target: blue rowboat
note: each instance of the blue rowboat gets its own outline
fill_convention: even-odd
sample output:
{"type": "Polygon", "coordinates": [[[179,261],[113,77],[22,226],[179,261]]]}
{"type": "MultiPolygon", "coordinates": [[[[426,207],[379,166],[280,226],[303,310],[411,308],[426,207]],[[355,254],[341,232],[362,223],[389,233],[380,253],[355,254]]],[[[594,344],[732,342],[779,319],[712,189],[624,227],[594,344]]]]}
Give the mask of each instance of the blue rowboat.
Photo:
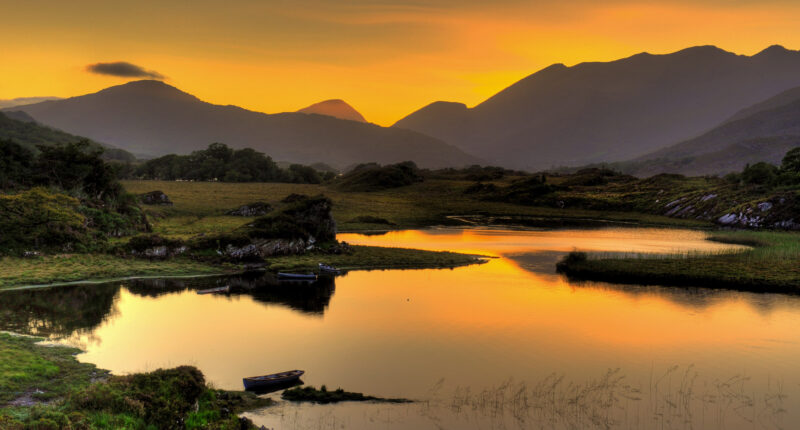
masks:
{"type": "Polygon", "coordinates": [[[286,273],[278,272],[278,279],[297,280],[316,280],[317,276],[316,274],[302,274],[286,273]]]}
{"type": "Polygon", "coordinates": [[[243,383],[246,390],[252,390],[267,389],[278,386],[288,385],[299,380],[300,377],[304,374],[304,370],[292,370],[290,371],[267,375],[243,378],[243,383]]]}

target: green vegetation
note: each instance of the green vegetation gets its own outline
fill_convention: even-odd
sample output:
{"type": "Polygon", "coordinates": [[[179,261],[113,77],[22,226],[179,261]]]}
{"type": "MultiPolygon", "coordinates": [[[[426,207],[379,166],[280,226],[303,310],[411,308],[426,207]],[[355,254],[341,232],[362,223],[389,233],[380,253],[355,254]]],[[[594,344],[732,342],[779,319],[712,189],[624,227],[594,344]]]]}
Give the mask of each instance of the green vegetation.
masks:
{"type": "MultiPolygon", "coordinates": [[[[482,200],[479,196],[465,192],[475,183],[467,180],[433,178],[407,186],[371,192],[345,192],[332,185],[291,184],[281,183],[257,183],[237,184],[210,182],[124,181],[125,190],[138,194],[157,189],[164,191],[175,204],[170,207],[147,208],[154,231],[164,236],[186,238],[199,234],[205,234],[230,232],[253,218],[226,216],[226,212],[255,200],[266,201],[276,208],[286,205],[280,201],[290,194],[325,195],[333,201],[332,211],[339,231],[348,232],[387,230],[389,226],[366,221],[364,217],[374,217],[393,223],[392,229],[421,228],[433,225],[464,225],[448,217],[455,215],[491,215],[495,217],[515,217],[515,223],[525,219],[541,222],[567,220],[574,221],[576,225],[593,220],[608,220],[615,223],[667,226],[698,227],[712,227],[708,221],[670,218],[665,216],[631,212],[538,206],[524,206],[511,203],[482,200]]],[[[508,184],[519,177],[511,176],[497,182],[498,187],[508,184]]]]}
{"type": "Polygon", "coordinates": [[[409,161],[383,166],[381,166],[375,163],[363,164],[357,166],[336,181],[336,186],[343,191],[355,191],[366,192],[382,190],[410,185],[414,183],[423,181],[424,179],[415,163],[409,161]]]}
{"type": "Polygon", "coordinates": [[[51,347],[37,345],[39,338],[21,337],[0,333],[0,406],[0,429],[100,429],[115,428],[138,429],[240,429],[255,428],[249,420],[241,419],[235,413],[248,409],[266,406],[273,402],[268,399],[260,399],[248,393],[214,390],[206,385],[203,374],[195,368],[186,366],[127,376],[111,376],[89,364],[79,363],[74,356],[77,350],[59,346],[51,347]]]}
{"type": "Polygon", "coordinates": [[[371,396],[367,396],[361,393],[351,392],[347,392],[340,388],[329,392],[324,384],[319,390],[312,386],[302,387],[296,387],[283,391],[281,397],[286,400],[297,402],[309,402],[323,404],[336,403],[346,401],[367,401],[393,403],[409,403],[413,401],[400,398],[383,398],[371,396]]]}
{"type": "Polygon", "coordinates": [[[351,252],[346,254],[323,254],[311,253],[293,256],[279,256],[268,259],[267,264],[268,270],[277,271],[307,271],[316,270],[319,262],[324,262],[344,270],[373,269],[433,268],[450,268],[473,264],[480,262],[479,257],[463,254],[444,251],[428,251],[411,249],[364,246],[349,246],[351,252]]]}
{"type": "Polygon", "coordinates": [[[66,145],[80,141],[87,141],[92,148],[101,152],[104,159],[128,162],[133,161],[135,157],[127,151],[116,148],[105,147],[95,142],[38,124],[28,115],[20,111],[0,113],[0,141],[13,142],[32,152],[38,152],[38,146],[66,145]]]}
{"type": "Polygon", "coordinates": [[[0,248],[3,254],[12,254],[35,250],[78,251],[82,252],[104,250],[109,236],[121,236],[150,229],[150,225],[133,196],[126,194],[116,179],[115,169],[100,158],[101,151],[94,149],[85,141],[72,144],[39,147],[39,152],[35,154],[12,142],[0,140],[0,159],[2,163],[0,177],[0,190],[7,194],[0,194],[0,229],[4,232],[0,239],[0,248]]]}
{"type": "Polygon", "coordinates": [[[292,163],[287,169],[281,168],[268,156],[249,148],[234,150],[221,143],[213,143],[205,150],[195,151],[185,156],[173,154],[150,160],[127,172],[126,176],[133,178],[163,180],[219,181],[228,182],[261,182],[320,183],[324,180],[332,178],[335,174],[330,172],[321,172],[311,167],[292,163]]]}
{"type": "Polygon", "coordinates": [[[219,274],[238,270],[238,266],[230,265],[211,264],[180,257],[169,260],[159,260],[124,258],[107,254],[58,254],[26,258],[14,257],[0,257],[0,289],[22,285],[45,284],[148,276],[190,276],[208,274],[219,274]]]}
{"type": "Polygon", "coordinates": [[[794,233],[751,231],[729,231],[715,233],[709,238],[716,241],[753,246],[750,250],[722,253],[691,253],[686,255],[658,256],[645,255],[625,256],[588,255],[580,252],[574,252],[565,257],[558,265],[558,270],[573,279],[623,283],[726,288],[759,292],[779,292],[800,293],[800,234],[794,233]]]}

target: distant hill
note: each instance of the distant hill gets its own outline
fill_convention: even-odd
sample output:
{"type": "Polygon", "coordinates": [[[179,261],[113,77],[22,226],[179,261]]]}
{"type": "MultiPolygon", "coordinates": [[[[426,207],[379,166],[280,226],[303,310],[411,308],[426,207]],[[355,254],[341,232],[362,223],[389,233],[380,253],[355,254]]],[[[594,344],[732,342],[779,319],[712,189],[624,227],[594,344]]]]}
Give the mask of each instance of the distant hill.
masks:
{"type": "Polygon", "coordinates": [[[93,94],[17,107],[12,109],[24,111],[40,122],[66,131],[118,146],[136,154],[158,156],[171,153],[184,154],[207,147],[212,142],[222,142],[234,148],[249,147],[265,153],[274,159],[306,164],[324,162],[336,167],[365,162],[393,163],[411,159],[423,167],[461,166],[476,163],[476,158],[451,145],[417,132],[337,119],[329,116],[298,113],[267,114],[250,111],[234,106],[212,105],[160,81],[144,80],[111,87],[93,94]]]}
{"type": "Polygon", "coordinates": [[[472,108],[456,103],[435,102],[398,121],[394,126],[417,131],[439,138],[493,163],[516,168],[535,170],[557,166],[628,160],[698,135],[717,125],[741,109],[787,89],[800,85],[800,52],[774,46],[752,56],[737,55],[712,46],[700,46],[664,55],[642,53],[618,61],[582,63],[571,67],[555,64],[525,78],[472,108]]]}
{"type": "Polygon", "coordinates": [[[800,145],[800,88],[793,88],[743,110],[713,129],[697,137],[645,155],[624,166],[623,170],[633,175],[644,176],[665,172],[691,175],[712,174],[722,174],[741,170],[745,165],[761,161],[779,164],[787,151],[800,145]]]}
{"type": "MultiPolygon", "coordinates": [[[[36,151],[36,145],[48,145],[72,143],[78,142],[84,138],[43,126],[35,122],[24,112],[13,111],[9,112],[0,112],[0,140],[10,140],[31,150],[36,151]]],[[[102,147],[105,151],[103,155],[106,159],[126,161],[132,161],[136,158],[131,154],[125,151],[95,142],[91,142],[95,145],[102,147]]]]}
{"type": "Polygon", "coordinates": [[[55,100],[61,99],[58,97],[19,97],[21,98],[7,99],[0,99],[0,109],[12,107],[20,105],[24,105],[42,102],[42,101],[55,100]]]}
{"type": "Polygon", "coordinates": [[[317,103],[297,111],[301,113],[325,115],[345,120],[355,121],[365,123],[367,122],[362,115],[345,101],[338,99],[333,99],[317,103]]]}

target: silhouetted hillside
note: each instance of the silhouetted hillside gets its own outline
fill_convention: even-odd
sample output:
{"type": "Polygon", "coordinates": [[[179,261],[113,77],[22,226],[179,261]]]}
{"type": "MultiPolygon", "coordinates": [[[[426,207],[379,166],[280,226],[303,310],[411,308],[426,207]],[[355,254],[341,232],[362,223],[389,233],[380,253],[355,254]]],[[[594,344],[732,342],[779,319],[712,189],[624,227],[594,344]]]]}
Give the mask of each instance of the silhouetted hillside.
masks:
{"type": "Polygon", "coordinates": [[[395,127],[415,130],[441,139],[493,163],[516,168],[539,169],[559,165],[573,165],[624,160],[644,155],[669,145],[698,135],[717,125],[743,108],[787,89],[800,85],[800,52],[773,46],[753,56],[737,55],[712,46],[701,46],[665,55],[639,54],[618,61],[583,63],[570,67],[559,64],[548,67],[523,79],[480,104],[469,109],[460,104],[436,102],[396,122],[395,127]]]}
{"type": "Polygon", "coordinates": [[[367,122],[362,115],[345,101],[337,99],[320,102],[299,110],[300,113],[326,115],[341,119],[355,121],[365,123],[367,122]]]}
{"type": "Polygon", "coordinates": [[[800,87],[783,92],[767,100],[742,110],[719,126],[697,137],[646,155],[636,160],[622,169],[638,176],[647,176],[664,172],[690,175],[713,174],[722,174],[740,170],[746,165],[761,161],[778,164],[788,150],[800,145],[800,87]]]}
{"type": "Polygon", "coordinates": [[[145,80],[112,87],[93,94],[17,107],[41,122],[63,130],[115,145],[137,154],[162,155],[173,153],[182,154],[205,148],[212,142],[222,142],[234,148],[249,147],[270,155],[275,159],[308,164],[321,161],[339,167],[362,162],[391,163],[411,159],[425,167],[460,166],[475,163],[475,158],[437,139],[415,132],[338,119],[328,116],[297,113],[266,114],[250,111],[234,106],[213,105],[159,81],[145,80]]]}
{"type": "MultiPolygon", "coordinates": [[[[0,140],[10,140],[28,149],[35,151],[37,145],[49,145],[75,143],[85,138],[40,125],[24,112],[18,111],[10,111],[8,112],[0,112],[0,140]]],[[[90,143],[94,146],[101,146],[104,150],[103,158],[113,160],[133,161],[133,155],[125,151],[94,142],[90,143]]]]}

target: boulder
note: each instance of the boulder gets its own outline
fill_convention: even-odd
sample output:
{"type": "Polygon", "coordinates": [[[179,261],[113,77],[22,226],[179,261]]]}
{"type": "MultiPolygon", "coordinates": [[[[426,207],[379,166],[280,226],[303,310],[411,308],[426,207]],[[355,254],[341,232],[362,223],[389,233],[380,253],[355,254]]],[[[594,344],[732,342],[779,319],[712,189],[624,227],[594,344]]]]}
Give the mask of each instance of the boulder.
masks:
{"type": "Polygon", "coordinates": [[[140,200],[143,204],[150,205],[161,205],[172,206],[173,204],[166,194],[161,191],[153,191],[140,195],[140,200]]]}
{"type": "Polygon", "coordinates": [[[272,210],[271,204],[264,202],[256,202],[245,205],[243,205],[236,209],[226,212],[226,215],[234,216],[249,217],[263,216],[272,210]]]}

